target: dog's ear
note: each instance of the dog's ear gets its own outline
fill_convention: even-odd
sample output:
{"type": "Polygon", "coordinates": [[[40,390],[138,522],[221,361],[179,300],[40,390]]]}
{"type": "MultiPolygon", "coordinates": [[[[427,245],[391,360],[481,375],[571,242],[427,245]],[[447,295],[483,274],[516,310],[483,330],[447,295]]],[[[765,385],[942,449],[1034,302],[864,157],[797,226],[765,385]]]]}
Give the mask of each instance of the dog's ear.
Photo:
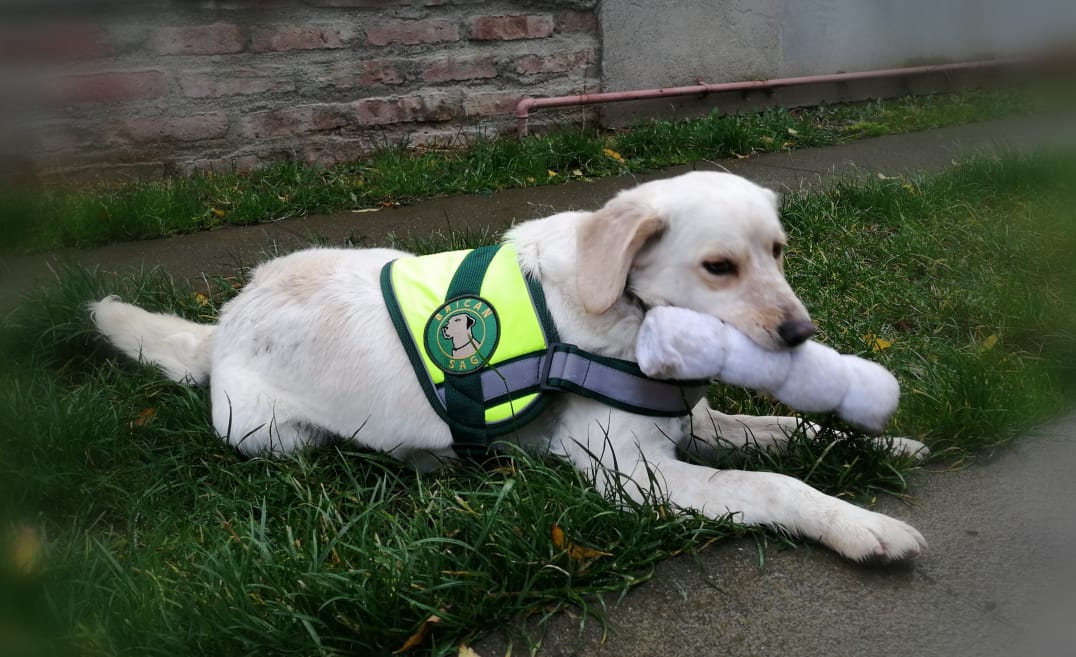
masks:
{"type": "Polygon", "coordinates": [[[666,227],[664,220],[651,208],[636,201],[625,199],[613,199],[606,206],[584,218],[579,225],[577,233],[577,288],[585,309],[590,313],[601,314],[610,308],[623,293],[631,265],[637,253],[647,242],[661,233],[666,227]]]}
{"type": "Polygon", "coordinates": [[[773,190],[766,188],[761,188],[764,194],[776,210],[780,210],[780,203],[781,199],[779,194],[773,190]]]}

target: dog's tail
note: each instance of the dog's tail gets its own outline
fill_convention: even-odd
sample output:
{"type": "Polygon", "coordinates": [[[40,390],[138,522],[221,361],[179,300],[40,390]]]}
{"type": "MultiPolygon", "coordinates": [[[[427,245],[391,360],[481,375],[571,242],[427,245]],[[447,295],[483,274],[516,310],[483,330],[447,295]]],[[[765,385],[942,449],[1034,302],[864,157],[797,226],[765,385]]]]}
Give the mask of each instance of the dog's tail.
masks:
{"type": "Polygon", "coordinates": [[[157,366],[173,381],[206,384],[210,378],[212,339],[215,326],[192,322],[176,316],[149,312],[136,306],[122,302],[114,295],[90,304],[91,317],[97,328],[115,347],[128,356],[157,366]]]}

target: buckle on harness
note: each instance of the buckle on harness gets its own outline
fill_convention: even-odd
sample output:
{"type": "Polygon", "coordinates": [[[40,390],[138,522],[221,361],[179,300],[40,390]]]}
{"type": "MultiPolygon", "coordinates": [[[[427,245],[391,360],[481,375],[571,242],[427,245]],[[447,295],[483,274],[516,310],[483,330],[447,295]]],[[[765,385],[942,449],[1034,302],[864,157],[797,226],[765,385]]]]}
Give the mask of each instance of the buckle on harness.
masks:
{"type": "Polygon", "coordinates": [[[553,362],[556,353],[558,353],[558,347],[564,347],[563,343],[557,343],[555,342],[548,345],[540,362],[539,377],[537,383],[540,391],[561,390],[561,388],[549,385],[549,380],[553,362]]]}

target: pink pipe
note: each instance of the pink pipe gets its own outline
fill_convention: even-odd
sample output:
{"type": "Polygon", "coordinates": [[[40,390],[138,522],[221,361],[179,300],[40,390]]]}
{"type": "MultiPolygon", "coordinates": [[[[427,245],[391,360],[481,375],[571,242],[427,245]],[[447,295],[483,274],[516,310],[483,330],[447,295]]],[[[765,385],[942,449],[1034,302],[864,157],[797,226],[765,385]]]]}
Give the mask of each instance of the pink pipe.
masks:
{"type": "Polygon", "coordinates": [[[735,91],[768,90],[783,87],[897,77],[935,73],[947,73],[962,70],[989,68],[1016,63],[1017,60],[994,59],[948,64],[797,77],[710,84],[701,82],[695,85],[688,86],[539,98],[525,97],[516,104],[517,134],[521,138],[528,134],[528,119],[531,111],[543,108],[558,107],[693,95],[705,95],[710,93],[735,91]]]}

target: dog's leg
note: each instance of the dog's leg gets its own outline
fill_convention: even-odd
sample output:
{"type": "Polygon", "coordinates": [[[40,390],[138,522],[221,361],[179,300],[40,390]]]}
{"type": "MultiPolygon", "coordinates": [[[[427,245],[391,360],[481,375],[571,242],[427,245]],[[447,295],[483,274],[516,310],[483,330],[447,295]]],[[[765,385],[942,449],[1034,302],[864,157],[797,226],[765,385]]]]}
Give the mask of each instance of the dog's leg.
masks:
{"type": "Polygon", "coordinates": [[[817,425],[794,417],[770,416],[730,415],[719,412],[710,407],[708,402],[704,397],[693,409],[691,420],[691,442],[680,446],[685,449],[697,451],[707,451],[717,447],[736,448],[751,445],[756,445],[765,449],[782,448],[788,441],[789,436],[801,428],[809,435],[817,433],[817,425]]]}
{"type": "Polygon", "coordinates": [[[279,456],[310,446],[324,445],[332,441],[333,436],[296,413],[289,403],[287,395],[281,391],[268,389],[257,375],[246,371],[225,359],[214,368],[211,390],[213,423],[217,433],[223,440],[246,456],[279,456]]]}
{"type": "MultiPolygon", "coordinates": [[[[718,448],[735,448],[752,445],[767,449],[780,449],[787,444],[789,436],[798,431],[803,431],[806,436],[813,437],[821,429],[814,423],[797,417],[775,416],[729,415],[714,410],[704,397],[693,409],[690,436],[686,436],[680,447],[690,454],[706,456],[718,448]]],[[[924,444],[916,440],[902,437],[880,436],[871,440],[887,448],[893,454],[899,456],[913,456],[919,459],[925,458],[930,452],[924,444]]]]}
{"type": "Polygon", "coordinates": [[[859,561],[870,559],[893,560],[914,557],[926,547],[924,539],[915,529],[903,522],[862,508],[822,493],[794,478],[774,473],[714,469],[680,461],[676,456],[676,447],[668,438],[671,427],[658,427],[659,431],[639,436],[639,421],[619,422],[611,416],[609,424],[596,428],[606,435],[604,445],[595,440],[570,445],[565,442],[565,454],[579,468],[591,475],[599,489],[613,497],[627,497],[636,501],[666,502],[676,508],[696,510],[713,519],[730,515],[743,524],[765,526],[817,541],[848,558],[859,561]]]}

